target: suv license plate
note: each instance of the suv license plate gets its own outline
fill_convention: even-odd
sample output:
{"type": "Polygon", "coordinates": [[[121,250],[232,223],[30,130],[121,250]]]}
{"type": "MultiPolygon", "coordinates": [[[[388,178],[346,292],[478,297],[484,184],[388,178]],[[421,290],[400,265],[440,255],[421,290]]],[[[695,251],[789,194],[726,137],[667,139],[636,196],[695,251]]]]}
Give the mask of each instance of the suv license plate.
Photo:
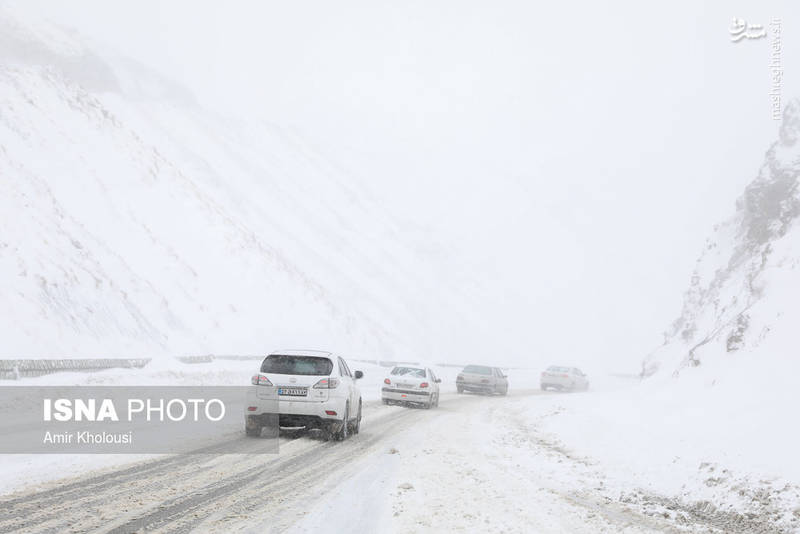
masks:
{"type": "Polygon", "coordinates": [[[278,395],[289,396],[307,396],[307,388],[278,388],[278,395]]]}

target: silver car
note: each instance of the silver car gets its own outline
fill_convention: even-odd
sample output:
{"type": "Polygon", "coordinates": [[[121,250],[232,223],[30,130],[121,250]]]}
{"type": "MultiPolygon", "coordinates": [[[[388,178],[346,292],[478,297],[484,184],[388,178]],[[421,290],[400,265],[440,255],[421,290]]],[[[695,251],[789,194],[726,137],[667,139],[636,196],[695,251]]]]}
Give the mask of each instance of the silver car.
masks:
{"type": "Polygon", "coordinates": [[[457,377],[456,384],[458,393],[471,392],[506,395],[508,391],[508,380],[506,375],[500,368],[477,365],[467,365],[457,377]]]}
{"type": "Polygon", "coordinates": [[[565,390],[587,390],[589,387],[588,377],[581,370],[572,367],[558,366],[550,366],[546,371],[542,372],[540,381],[542,390],[550,389],[565,390]]]}

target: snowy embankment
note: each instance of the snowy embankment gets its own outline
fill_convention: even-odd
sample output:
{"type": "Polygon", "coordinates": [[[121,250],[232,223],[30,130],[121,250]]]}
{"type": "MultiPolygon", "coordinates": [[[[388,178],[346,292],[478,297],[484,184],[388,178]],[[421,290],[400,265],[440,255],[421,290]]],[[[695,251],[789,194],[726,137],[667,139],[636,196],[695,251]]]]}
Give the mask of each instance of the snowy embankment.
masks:
{"type": "Polygon", "coordinates": [[[740,522],[750,514],[784,527],[800,528],[800,465],[797,461],[797,427],[787,422],[791,408],[779,409],[772,413],[764,409],[765,403],[785,403],[787,390],[778,387],[756,394],[733,385],[739,381],[710,387],[687,380],[683,383],[643,384],[622,390],[543,399],[531,407],[528,420],[541,432],[572,454],[590,459],[604,475],[604,483],[629,502],[649,507],[653,513],[663,513],[669,505],[722,521],[740,522]]]}

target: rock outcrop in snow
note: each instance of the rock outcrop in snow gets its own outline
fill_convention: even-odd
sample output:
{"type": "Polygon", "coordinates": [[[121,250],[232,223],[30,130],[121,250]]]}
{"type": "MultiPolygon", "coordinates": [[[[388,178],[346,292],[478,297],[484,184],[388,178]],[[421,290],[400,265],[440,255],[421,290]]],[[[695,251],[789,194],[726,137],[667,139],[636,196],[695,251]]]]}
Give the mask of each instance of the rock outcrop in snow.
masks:
{"type": "Polygon", "coordinates": [[[698,260],[680,316],[665,335],[665,344],[645,361],[648,371],[658,368],[675,374],[687,366],[697,366],[743,350],[762,362],[787,362],[796,359],[797,340],[794,332],[800,321],[797,302],[800,291],[800,228],[796,223],[800,210],[800,100],[793,100],[785,108],[778,140],[770,147],[757,177],[748,185],[736,204],[736,213],[731,219],[717,226],[698,260]]]}

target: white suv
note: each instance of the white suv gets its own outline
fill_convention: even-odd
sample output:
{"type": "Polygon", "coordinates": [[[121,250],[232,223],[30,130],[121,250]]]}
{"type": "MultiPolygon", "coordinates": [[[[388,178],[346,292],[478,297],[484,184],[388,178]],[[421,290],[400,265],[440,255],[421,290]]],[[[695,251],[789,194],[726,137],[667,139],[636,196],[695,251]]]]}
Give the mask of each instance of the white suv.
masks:
{"type": "Polygon", "coordinates": [[[280,427],[302,427],[322,430],[326,439],[344,440],[350,434],[358,433],[360,428],[362,401],[357,382],[364,374],[360,371],[351,372],[344,358],[328,352],[286,350],[272,353],[265,358],[260,367],[260,372],[252,377],[252,386],[248,392],[245,408],[245,431],[248,436],[260,436],[262,428],[277,417],[280,427]]]}

